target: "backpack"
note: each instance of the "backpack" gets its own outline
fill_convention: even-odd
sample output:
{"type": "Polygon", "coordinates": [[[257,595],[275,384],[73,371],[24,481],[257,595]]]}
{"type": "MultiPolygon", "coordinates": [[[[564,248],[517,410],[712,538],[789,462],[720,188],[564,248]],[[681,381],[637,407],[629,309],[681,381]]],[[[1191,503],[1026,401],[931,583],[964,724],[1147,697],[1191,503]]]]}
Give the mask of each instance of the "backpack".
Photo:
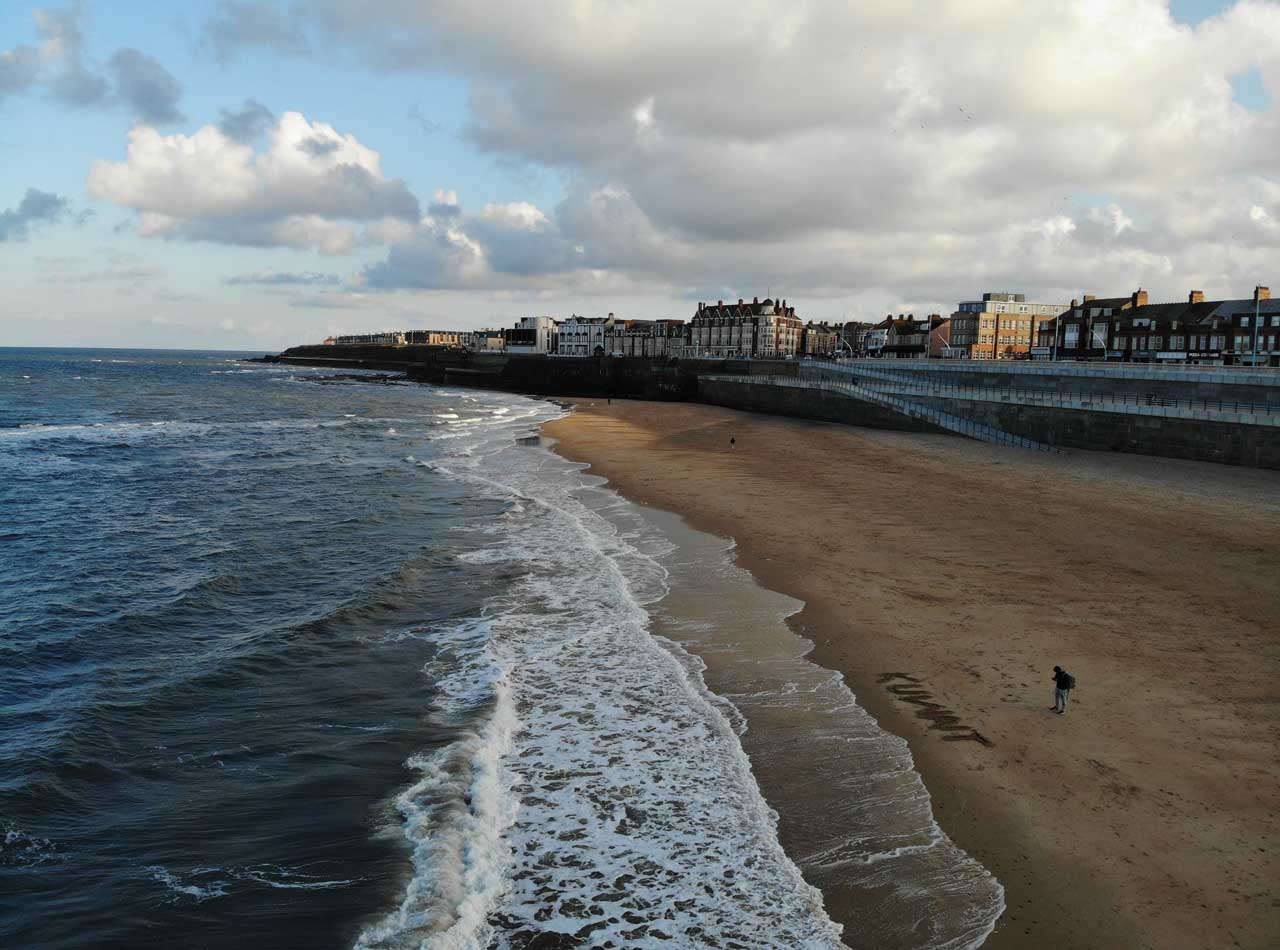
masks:
{"type": "Polygon", "coordinates": [[[1076,687],[1076,681],[1073,675],[1064,671],[1066,680],[1066,684],[1065,688],[1068,690],[1074,690],[1076,687]]]}

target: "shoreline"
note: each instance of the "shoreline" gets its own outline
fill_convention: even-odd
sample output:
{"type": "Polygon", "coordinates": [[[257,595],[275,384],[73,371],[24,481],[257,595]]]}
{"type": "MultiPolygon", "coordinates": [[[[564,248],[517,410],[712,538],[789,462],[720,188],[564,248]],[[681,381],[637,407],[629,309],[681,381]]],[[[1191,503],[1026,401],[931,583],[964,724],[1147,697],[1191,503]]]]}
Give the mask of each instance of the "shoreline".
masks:
{"type": "MultiPolygon", "coordinates": [[[[695,529],[735,541],[736,561],[762,585],[806,604],[788,623],[815,645],[810,660],[841,673],[862,706],[887,730],[906,739],[944,831],[1005,885],[1007,909],[985,946],[1139,947],[1268,946],[1280,928],[1280,916],[1267,893],[1276,873],[1278,784],[1274,753],[1280,633],[1270,615],[1266,564],[1280,563],[1280,482],[1269,472],[1087,452],[1049,459],[944,436],[919,436],[760,416],[704,406],[566,399],[576,411],[543,427],[561,456],[585,463],[633,502],[676,513],[695,529]],[[1066,718],[1052,715],[1048,673],[1060,661],[1082,681],[1066,718]],[[966,727],[992,744],[958,740],[966,727]],[[1250,564],[1265,572],[1251,583],[1250,564]]],[[[856,941],[852,908],[828,907],[856,941]]]]}

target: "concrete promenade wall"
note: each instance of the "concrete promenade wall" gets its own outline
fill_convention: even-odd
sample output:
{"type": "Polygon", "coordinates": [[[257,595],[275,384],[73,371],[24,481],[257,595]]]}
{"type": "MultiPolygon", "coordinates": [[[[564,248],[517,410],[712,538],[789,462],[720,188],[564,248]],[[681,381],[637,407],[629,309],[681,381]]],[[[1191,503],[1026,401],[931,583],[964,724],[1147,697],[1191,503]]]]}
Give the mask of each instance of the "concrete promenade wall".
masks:
{"type": "Polygon", "coordinates": [[[1280,470],[1280,428],[1202,420],[1099,411],[1084,411],[1065,408],[1006,404],[987,401],[924,397],[914,400],[995,428],[1051,445],[1068,448],[1106,450],[1280,470]]]}
{"type": "Polygon", "coordinates": [[[752,384],[702,378],[698,380],[698,397],[700,401],[728,408],[875,428],[921,432],[943,432],[946,431],[922,420],[913,419],[884,407],[839,394],[809,389],[752,384]]]}
{"type": "Polygon", "coordinates": [[[950,360],[856,360],[842,364],[855,373],[864,368],[869,380],[878,381],[886,374],[906,380],[946,385],[1041,390],[1108,395],[1136,395],[1211,401],[1280,404],[1280,372],[1273,370],[1230,369],[1208,366],[1149,366],[1141,364],[1057,363],[950,360]]]}

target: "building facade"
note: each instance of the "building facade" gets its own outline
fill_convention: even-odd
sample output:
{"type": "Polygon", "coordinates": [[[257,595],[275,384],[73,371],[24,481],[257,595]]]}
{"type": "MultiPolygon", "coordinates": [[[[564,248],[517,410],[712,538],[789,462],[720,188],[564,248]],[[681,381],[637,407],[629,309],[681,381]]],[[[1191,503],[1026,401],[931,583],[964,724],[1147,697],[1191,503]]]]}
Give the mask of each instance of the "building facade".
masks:
{"type": "Polygon", "coordinates": [[[515,327],[503,330],[504,348],[507,352],[518,354],[548,354],[556,351],[558,322],[549,316],[522,317],[515,327]]]}
{"type": "Polygon", "coordinates": [[[606,333],[605,346],[609,355],[624,357],[640,357],[660,359],[679,354],[685,343],[685,321],[664,319],[660,320],[615,320],[613,327],[606,333]]]}
{"type": "Polygon", "coordinates": [[[327,337],[324,341],[324,345],[383,345],[394,346],[405,345],[405,333],[401,331],[379,331],[371,333],[339,335],[327,337]]]}
{"type": "Polygon", "coordinates": [[[1203,292],[1193,289],[1185,302],[1150,304],[1146,290],[1139,289],[1128,297],[1102,298],[1086,294],[1081,301],[1073,300],[1069,309],[1041,330],[1036,358],[1075,360],[1262,365],[1280,365],[1280,301],[1271,300],[1269,287],[1258,286],[1251,297],[1206,302],[1203,292]]]}
{"type": "Polygon", "coordinates": [[[719,301],[714,305],[700,303],[689,326],[684,356],[713,358],[742,357],[788,358],[796,356],[801,344],[803,324],[786,302],[755,298],[749,304],[740,298],[736,305],[719,301]]]}
{"type": "Polygon", "coordinates": [[[404,343],[412,345],[420,345],[454,347],[461,347],[466,346],[472,333],[464,331],[411,330],[404,333],[404,343]]]}
{"type": "Polygon", "coordinates": [[[830,325],[825,322],[817,323],[811,321],[804,326],[801,337],[800,351],[803,356],[827,359],[833,357],[840,348],[841,333],[840,328],[830,325]]]}
{"type": "Polygon", "coordinates": [[[603,356],[609,353],[607,336],[614,330],[615,316],[611,313],[605,318],[590,318],[573,315],[558,326],[558,344],[555,355],[569,357],[603,356]]]}
{"type": "Polygon", "coordinates": [[[1068,310],[1066,304],[1027,302],[1024,294],[1008,292],[985,292],[981,300],[960,302],[951,316],[950,346],[957,354],[976,359],[1026,359],[1036,342],[1040,325],[1068,310]]]}

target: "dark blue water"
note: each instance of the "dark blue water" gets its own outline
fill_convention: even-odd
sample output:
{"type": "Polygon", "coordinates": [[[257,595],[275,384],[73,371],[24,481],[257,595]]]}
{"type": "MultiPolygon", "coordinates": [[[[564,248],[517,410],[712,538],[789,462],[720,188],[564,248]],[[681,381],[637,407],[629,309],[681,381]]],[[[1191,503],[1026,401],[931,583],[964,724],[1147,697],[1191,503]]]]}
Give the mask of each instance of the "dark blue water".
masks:
{"type": "Polygon", "coordinates": [[[507,503],[474,494],[413,461],[432,458],[433,412],[448,400],[423,386],[316,380],[323,373],[236,364],[237,353],[0,350],[0,875],[0,946],[241,946],[248,936],[264,947],[350,947],[363,926],[396,904],[410,870],[392,799],[410,779],[405,757],[448,743],[467,727],[468,709],[432,712],[433,684],[450,666],[430,634],[471,618],[504,579],[492,566],[469,566],[454,557],[468,536],[457,528],[491,522],[507,503]]]}
{"type": "Polygon", "coordinates": [[[802,646],[747,579],[732,580],[725,543],[673,533],[531,437],[559,408],[517,396],[238,361],[237,354],[0,349],[0,947],[353,947],[359,950],[528,950],[532,947],[748,946],[829,950],[843,945],[810,876],[864,909],[849,922],[856,945],[954,950],[979,944],[1003,907],[1000,887],[938,828],[904,742],[883,734],[831,672],[793,665],[802,646]],[[831,792],[826,800],[792,781],[774,804],[762,797],[752,767],[805,775],[831,792]],[[777,811],[795,828],[820,827],[820,848],[802,834],[799,865],[777,836],[777,811]],[[660,603],[665,629],[707,653],[704,662],[652,629],[660,603]],[[752,760],[745,756],[738,729],[751,721],[752,760]],[[710,694],[701,670],[711,668],[720,697],[710,694]]]}

